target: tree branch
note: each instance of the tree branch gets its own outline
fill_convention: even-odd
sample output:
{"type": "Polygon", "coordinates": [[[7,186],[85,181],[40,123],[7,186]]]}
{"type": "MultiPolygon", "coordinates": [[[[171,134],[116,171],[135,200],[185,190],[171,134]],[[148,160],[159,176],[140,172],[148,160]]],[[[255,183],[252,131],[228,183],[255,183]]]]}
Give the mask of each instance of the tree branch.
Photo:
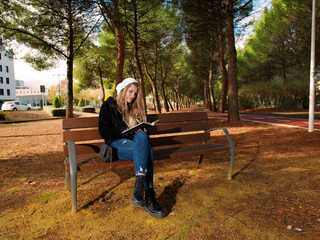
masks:
{"type": "Polygon", "coordinates": [[[87,35],[80,44],[74,52],[73,54],[75,55],[78,50],[80,49],[83,44],[87,39],[92,32],[93,30],[96,26],[100,20],[102,16],[100,16],[100,17],[95,24],[91,29],[87,35]]]}
{"type": "Polygon", "coordinates": [[[62,55],[66,58],[67,58],[67,55],[59,49],[57,48],[53,45],[49,43],[43,39],[35,35],[34,34],[24,30],[17,28],[12,28],[4,26],[3,28],[9,30],[13,31],[17,33],[20,33],[25,34],[34,38],[38,40],[51,48],[57,52],[62,55]]]}

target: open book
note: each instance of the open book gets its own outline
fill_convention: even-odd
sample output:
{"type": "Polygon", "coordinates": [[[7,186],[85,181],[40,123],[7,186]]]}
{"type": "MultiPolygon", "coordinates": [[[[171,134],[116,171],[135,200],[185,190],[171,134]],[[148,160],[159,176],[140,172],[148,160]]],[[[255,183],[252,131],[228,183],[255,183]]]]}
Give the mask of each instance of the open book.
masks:
{"type": "Polygon", "coordinates": [[[127,129],[122,132],[122,134],[132,134],[141,129],[142,130],[146,129],[147,130],[152,127],[156,125],[159,121],[160,120],[157,120],[151,123],[147,122],[142,122],[131,128],[127,129]]]}

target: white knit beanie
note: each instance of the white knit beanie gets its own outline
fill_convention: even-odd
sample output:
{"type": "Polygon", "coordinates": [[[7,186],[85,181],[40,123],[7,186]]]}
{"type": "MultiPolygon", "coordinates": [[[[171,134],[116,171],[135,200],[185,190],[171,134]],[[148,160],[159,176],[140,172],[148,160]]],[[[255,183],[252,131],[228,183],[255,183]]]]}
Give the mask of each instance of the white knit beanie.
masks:
{"type": "Polygon", "coordinates": [[[119,94],[123,88],[124,88],[128,85],[132,83],[136,83],[139,84],[138,81],[133,78],[128,78],[124,79],[121,83],[119,83],[116,87],[117,94],[119,94]]]}

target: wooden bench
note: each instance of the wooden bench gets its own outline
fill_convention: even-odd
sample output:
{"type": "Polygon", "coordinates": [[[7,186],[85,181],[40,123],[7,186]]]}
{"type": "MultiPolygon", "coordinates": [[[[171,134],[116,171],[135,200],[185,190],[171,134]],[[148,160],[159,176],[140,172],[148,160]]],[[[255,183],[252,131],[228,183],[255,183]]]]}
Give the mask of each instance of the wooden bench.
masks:
{"type": "MultiPolygon", "coordinates": [[[[159,118],[159,124],[150,130],[150,138],[151,144],[154,148],[154,154],[155,160],[168,159],[174,159],[180,157],[199,156],[198,164],[200,164],[204,155],[212,152],[230,150],[231,154],[231,159],[227,179],[232,179],[232,175],[235,153],[235,146],[226,128],[218,128],[210,129],[207,112],[189,112],[186,113],[151,114],[147,116],[149,123],[159,118]],[[216,130],[222,130],[226,135],[229,145],[209,142],[210,138],[210,132],[216,130]]],[[[77,212],[77,171],[81,170],[106,167],[118,166],[126,164],[132,164],[132,161],[123,161],[119,160],[108,163],[104,162],[99,156],[99,152],[100,146],[103,141],[100,137],[98,131],[98,117],[83,117],[79,118],[73,118],[63,119],[62,123],[63,137],[63,148],[65,157],[66,175],[66,187],[70,190],[70,178],[71,180],[72,211],[77,212]],[[91,158],[87,158],[89,153],[91,158]],[[92,158],[92,154],[94,154],[95,158],[92,158]]]]}

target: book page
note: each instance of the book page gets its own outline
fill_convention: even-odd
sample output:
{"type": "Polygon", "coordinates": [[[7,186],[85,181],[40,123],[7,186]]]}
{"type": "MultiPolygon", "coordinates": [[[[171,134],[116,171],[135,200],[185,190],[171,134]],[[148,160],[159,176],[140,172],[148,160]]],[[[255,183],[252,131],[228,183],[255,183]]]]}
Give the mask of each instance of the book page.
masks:
{"type": "Polygon", "coordinates": [[[160,120],[157,120],[151,123],[147,122],[145,122],[139,123],[139,124],[131,128],[127,129],[122,132],[122,134],[130,134],[134,133],[139,130],[144,130],[144,129],[148,130],[151,127],[155,126],[159,121],[160,120]]]}

